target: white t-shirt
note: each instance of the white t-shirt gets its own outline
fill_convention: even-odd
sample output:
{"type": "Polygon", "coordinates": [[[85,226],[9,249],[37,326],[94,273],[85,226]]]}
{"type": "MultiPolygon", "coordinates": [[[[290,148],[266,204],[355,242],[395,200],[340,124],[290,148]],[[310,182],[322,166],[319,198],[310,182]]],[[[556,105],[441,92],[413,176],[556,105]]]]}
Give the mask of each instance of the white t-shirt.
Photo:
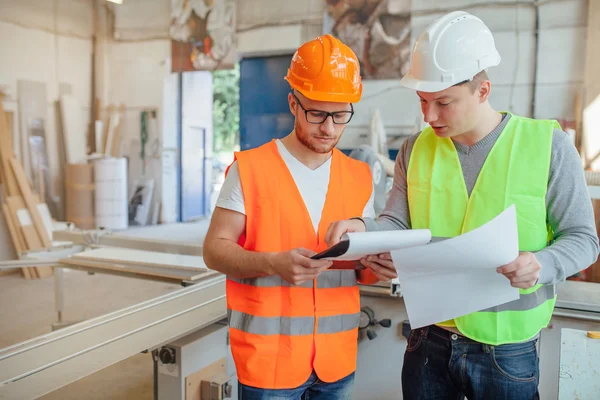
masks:
{"type": "MultiPolygon", "coordinates": [[[[312,221],[315,232],[318,232],[318,227],[325,202],[329,183],[331,161],[331,157],[321,166],[313,170],[304,165],[291,154],[280,140],[276,140],[277,147],[281,156],[289,170],[297,186],[309,213],[312,221]]],[[[230,168],[222,187],[215,206],[235,211],[245,215],[244,197],[241,184],[237,162],[234,162],[230,168]]],[[[375,218],[374,203],[374,189],[363,211],[362,217],[375,218]]]]}

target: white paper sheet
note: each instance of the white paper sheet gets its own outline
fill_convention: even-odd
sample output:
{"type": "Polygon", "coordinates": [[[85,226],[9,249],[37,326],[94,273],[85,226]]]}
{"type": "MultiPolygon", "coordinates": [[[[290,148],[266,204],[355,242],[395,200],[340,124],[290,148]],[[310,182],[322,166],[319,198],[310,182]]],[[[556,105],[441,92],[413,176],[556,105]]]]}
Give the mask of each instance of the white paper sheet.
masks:
{"type": "Polygon", "coordinates": [[[496,272],[497,267],[507,264],[516,259],[519,253],[516,211],[513,204],[488,223],[474,230],[453,238],[425,245],[392,251],[391,254],[396,268],[410,323],[413,329],[432,324],[441,322],[519,299],[519,290],[511,286],[509,280],[503,275],[496,272]]]}
{"type": "Polygon", "coordinates": [[[367,255],[386,253],[395,250],[413,246],[418,246],[430,242],[431,238],[431,232],[427,229],[418,229],[414,230],[381,231],[373,232],[355,232],[343,234],[341,241],[349,240],[349,248],[343,255],[336,257],[328,257],[324,259],[348,261],[358,260],[367,255]]]}

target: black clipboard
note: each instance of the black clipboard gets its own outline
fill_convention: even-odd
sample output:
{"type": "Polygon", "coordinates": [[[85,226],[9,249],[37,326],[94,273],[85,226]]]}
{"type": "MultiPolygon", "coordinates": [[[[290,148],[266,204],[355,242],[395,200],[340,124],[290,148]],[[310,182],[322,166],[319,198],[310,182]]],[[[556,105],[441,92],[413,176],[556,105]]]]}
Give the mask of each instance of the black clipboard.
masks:
{"type": "MultiPolygon", "coordinates": [[[[321,259],[331,257],[337,257],[341,256],[347,252],[350,244],[348,240],[343,240],[323,251],[319,253],[312,256],[311,259],[321,259]]],[[[366,268],[359,260],[332,260],[333,264],[329,269],[345,269],[362,270],[366,268]]]]}

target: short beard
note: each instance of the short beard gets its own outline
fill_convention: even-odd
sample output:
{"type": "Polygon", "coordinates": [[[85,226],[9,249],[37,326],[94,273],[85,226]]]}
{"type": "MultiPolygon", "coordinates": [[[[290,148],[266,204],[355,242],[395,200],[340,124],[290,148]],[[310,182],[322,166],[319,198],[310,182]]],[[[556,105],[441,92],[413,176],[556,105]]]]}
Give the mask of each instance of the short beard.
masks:
{"type": "Polygon", "coordinates": [[[333,142],[330,148],[326,150],[320,149],[313,145],[310,141],[310,137],[307,135],[305,133],[300,125],[296,119],[294,128],[296,133],[296,136],[301,143],[306,147],[312,151],[319,154],[326,154],[332,151],[332,149],[336,146],[339,141],[339,137],[334,143],[333,142]]]}

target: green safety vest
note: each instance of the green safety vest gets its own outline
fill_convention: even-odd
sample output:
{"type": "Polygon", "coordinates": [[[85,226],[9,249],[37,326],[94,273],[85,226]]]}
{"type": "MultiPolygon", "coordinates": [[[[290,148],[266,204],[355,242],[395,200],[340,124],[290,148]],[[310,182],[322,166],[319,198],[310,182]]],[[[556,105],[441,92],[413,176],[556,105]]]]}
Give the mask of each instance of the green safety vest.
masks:
{"type": "MultiPolygon", "coordinates": [[[[413,147],[407,171],[408,200],[412,229],[429,228],[433,237],[454,237],[482,226],[513,204],[516,208],[520,251],[534,252],[545,248],[553,236],[546,217],[546,196],[551,156],[553,130],[561,126],[555,121],[530,119],[511,115],[509,121],[491,150],[480,172],[470,196],[467,191],[458,155],[451,139],[437,137],[432,128],[428,127],[421,132],[413,147]]],[[[453,322],[460,332],[473,340],[492,345],[521,342],[535,337],[550,321],[556,300],[554,285],[539,285],[520,291],[520,298],[502,305],[456,318],[453,322]]]]}

